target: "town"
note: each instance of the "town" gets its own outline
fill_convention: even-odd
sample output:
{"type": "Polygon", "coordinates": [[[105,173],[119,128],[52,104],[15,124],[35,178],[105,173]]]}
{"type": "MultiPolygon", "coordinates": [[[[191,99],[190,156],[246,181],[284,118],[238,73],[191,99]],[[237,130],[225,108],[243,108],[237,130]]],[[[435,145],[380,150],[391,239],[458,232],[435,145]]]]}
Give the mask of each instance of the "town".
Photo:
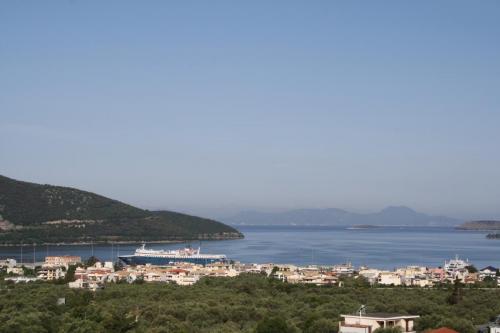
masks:
{"type": "MultiPolygon", "coordinates": [[[[344,287],[347,283],[355,281],[374,287],[404,287],[429,288],[458,283],[486,288],[500,288],[500,274],[498,268],[488,266],[478,270],[469,261],[456,258],[444,262],[442,267],[405,266],[391,271],[365,267],[356,268],[349,263],[327,266],[316,266],[312,265],[303,267],[289,264],[247,264],[229,260],[205,264],[182,262],[172,263],[168,265],[123,265],[119,262],[101,261],[91,256],[85,263],[80,256],[65,256],[47,256],[41,265],[20,263],[13,259],[0,260],[1,273],[7,283],[23,283],[39,281],[66,283],[70,288],[91,290],[96,292],[111,283],[128,283],[132,284],[151,283],[167,283],[185,286],[193,285],[203,277],[235,277],[241,274],[258,274],[290,284],[310,284],[320,286],[344,287]]],[[[356,314],[342,315],[342,320],[339,324],[339,333],[369,333],[378,328],[399,327],[402,332],[414,332],[414,320],[420,318],[418,314],[413,315],[389,313],[367,313],[363,305],[356,314]]],[[[500,317],[495,321],[484,325],[479,332],[500,333],[500,317]]],[[[434,332],[438,333],[457,332],[444,328],[434,332]]]]}
{"type": "Polygon", "coordinates": [[[85,264],[79,256],[47,256],[41,265],[21,264],[14,259],[0,260],[0,267],[5,275],[5,280],[16,283],[38,281],[58,281],[70,278],[68,284],[70,288],[83,288],[95,290],[105,287],[106,283],[128,282],[126,283],[152,282],[174,283],[180,285],[191,285],[197,282],[202,277],[233,277],[243,273],[250,273],[261,274],[292,284],[298,283],[319,285],[330,285],[342,287],[346,278],[362,281],[372,286],[434,287],[449,283],[459,282],[468,285],[475,285],[492,288],[500,287],[500,273],[498,268],[491,266],[478,269],[470,262],[457,257],[445,262],[442,267],[409,266],[397,268],[391,271],[362,266],[358,268],[349,263],[326,266],[309,265],[304,267],[291,264],[255,263],[250,264],[229,260],[204,264],[200,264],[185,262],[177,262],[166,265],[124,265],[120,262],[102,261],[92,257],[85,264]]]}

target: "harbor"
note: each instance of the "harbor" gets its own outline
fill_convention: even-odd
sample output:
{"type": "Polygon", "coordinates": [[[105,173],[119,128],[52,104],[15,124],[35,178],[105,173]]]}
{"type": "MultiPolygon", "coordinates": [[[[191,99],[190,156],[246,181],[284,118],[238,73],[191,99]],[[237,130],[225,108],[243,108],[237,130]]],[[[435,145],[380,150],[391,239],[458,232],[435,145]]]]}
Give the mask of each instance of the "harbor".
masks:
{"type": "Polygon", "coordinates": [[[351,262],[301,266],[292,264],[266,263],[243,263],[232,259],[223,254],[201,253],[201,249],[185,248],[174,250],[156,250],[148,248],[143,243],[134,253],[122,255],[115,261],[106,261],[92,256],[83,262],[81,257],[68,255],[60,256],[47,256],[42,263],[34,262],[30,265],[18,262],[12,258],[1,260],[0,265],[5,271],[7,281],[20,282],[63,280],[72,288],[82,288],[96,290],[104,287],[108,283],[125,282],[129,283],[142,282],[153,282],[174,283],[180,285],[192,285],[204,277],[235,277],[241,274],[259,274],[291,284],[301,283],[305,284],[343,286],[346,278],[358,280],[358,283],[375,286],[435,287],[459,282],[468,285],[476,284],[482,287],[493,288],[500,287],[500,272],[497,267],[490,265],[479,269],[467,259],[462,259],[457,255],[452,259],[444,260],[442,265],[434,267],[413,265],[407,265],[390,270],[383,269],[372,266],[354,266],[351,262]]]}
{"type": "MultiPolygon", "coordinates": [[[[316,265],[329,265],[333,263],[350,262],[356,266],[371,266],[389,270],[406,265],[437,266],[442,265],[445,258],[452,258],[457,254],[472,261],[476,266],[483,267],[490,265],[500,266],[500,241],[485,239],[486,232],[457,230],[453,228],[400,228],[396,227],[358,230],[349,230],[345,228],[313,226],[305,227],[283,226],[242,226],[238,227],[245,235],[245,239],[218,241],[195,241],[173,244],[156,244],[148,243],[148,247],[155,250],[163,249],[170,250],[187,247],[197,248],[201,246],[202,253],[222,253],[230,258],[244,263],[261,262],[270,262],[282,264],[294,264],[299,266],[316,265]]],[[[22,263],[32,264],[35,256],[35,262],[43,262],[46,256],[59,255],[75,255],[84,258],[94,256],[104,261],[116,261],[120,255],[132,254],[142,244],[139,242],[134,244],[62,245],[58,246],[32,245],[5,247],[0,248],[0,258],[13,258],[22,263]]]]}

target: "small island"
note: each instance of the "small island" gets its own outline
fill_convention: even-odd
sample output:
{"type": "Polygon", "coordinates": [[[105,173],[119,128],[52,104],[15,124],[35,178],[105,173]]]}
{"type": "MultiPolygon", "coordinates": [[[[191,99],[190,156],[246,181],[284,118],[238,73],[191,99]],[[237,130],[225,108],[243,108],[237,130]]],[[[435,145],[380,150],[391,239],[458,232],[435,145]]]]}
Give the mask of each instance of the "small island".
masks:
{"type": "Polygon", "coordinates": [[[500,233],[490,233],[485,236],[489,239],[500,239],[500,233]]]}
{"type": "Polygon", "coordinates": [[[478,220],[476,221],[472,221],[466,222],[456,227],[456,229],[463,230],[477,230],[475,231],[481,230],[485,231],[500,230],[500,221],[496,220],[478,220]]]}
{"type": "Polygon", "coordinates": [[[366,229],[375,229],[380,228],[380,226],[367,224],[362,224],[358,225],[353,225],[347,228],[347,229],[351,230],[366,229]]]}

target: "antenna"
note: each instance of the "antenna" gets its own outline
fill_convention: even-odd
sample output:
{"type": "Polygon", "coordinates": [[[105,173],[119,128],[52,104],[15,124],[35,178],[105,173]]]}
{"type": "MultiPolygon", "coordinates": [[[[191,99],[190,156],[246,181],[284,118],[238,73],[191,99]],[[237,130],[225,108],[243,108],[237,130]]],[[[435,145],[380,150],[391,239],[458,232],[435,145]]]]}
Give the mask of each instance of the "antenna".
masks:
{"type": "Polygon", "coordinates": [[[91,255],[93,258],[94,254],[93,239],[92,241],[91,239],[91,255]]]}
{"type": "Polygon", "coordinates": [[[111,261],[114,262],[114,256],[113,258],[114,253],[113,248],[113,244],[111,241],[111,261]]]}
{"type": "Polygon", "coordinates": [[[357,311],[357,315],[359,312],[359,322],[361,322],[361,317],[364,315],[366,315],[366,305],[361,305],[359,309],[357,311]]]}
{"type": "Polygon", "coordinates": [[[23,262],[23,241],[21,241],[21,257],[20,260],[22,265],[23,262]]]}

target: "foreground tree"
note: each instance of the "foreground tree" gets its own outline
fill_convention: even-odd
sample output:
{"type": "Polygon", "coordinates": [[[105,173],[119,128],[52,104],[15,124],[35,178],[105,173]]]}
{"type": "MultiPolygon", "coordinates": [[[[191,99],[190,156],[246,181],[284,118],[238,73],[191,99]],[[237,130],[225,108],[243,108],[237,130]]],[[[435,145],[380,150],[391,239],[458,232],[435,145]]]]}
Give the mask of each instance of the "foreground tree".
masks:
{"type": "Polygon", "coordinates": [[[456,279],[455,279],[452,293],[448,298],[448,303],[452,305],[455,305],[461,302],[462,298],[462,284],[458,278],[456,279]]]}
{"type": "Polygon", "coordinates": [[[256,328],[255,333],[289,333],[290,331],[286,321],[282,318],[278,317],[269,317],[271,318],[266,318],[259,322],[256,328]]]}
{"type": "Polygon", "coordinates": [[[398,326],[393,327],[379,328],[374,331],[374,333],[402,333],[402,328],[398,326]]]}

